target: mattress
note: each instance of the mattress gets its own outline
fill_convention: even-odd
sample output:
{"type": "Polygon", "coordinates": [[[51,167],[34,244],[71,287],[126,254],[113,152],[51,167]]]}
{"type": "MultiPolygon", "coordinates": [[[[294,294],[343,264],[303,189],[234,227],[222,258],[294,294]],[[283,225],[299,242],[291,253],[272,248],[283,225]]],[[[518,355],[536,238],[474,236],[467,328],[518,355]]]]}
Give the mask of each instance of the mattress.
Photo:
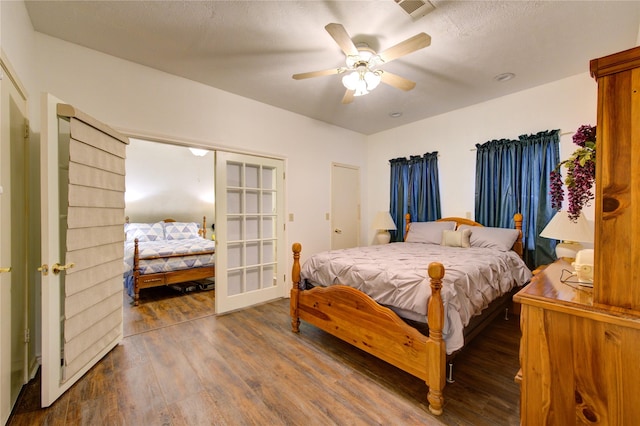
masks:
{"type": "Polygon", "coordinates": [[[497,249],[473,247],[467,248],[442,246],[435,244],[411,243],[403,242],[383,245],[328,251],[314,255],[305,261],[301,269],[301,277],[314,285],[327,286],[335,284],[349,285],[372,297],[375,301],[392,309],[405,318],[426,323],[427,304],[431,295],[430,283],[427,271],[429,263],[436,261],[445,265],[445,275],[441,292],[445,310],[445,322],[443,332],[448,354],[464,346],[463,330],[473,316],[478,315],[493,300],[519,286],[526,284],[531,277],[531,272],[519,256],[514,251],[502,251],[497,249]]]}

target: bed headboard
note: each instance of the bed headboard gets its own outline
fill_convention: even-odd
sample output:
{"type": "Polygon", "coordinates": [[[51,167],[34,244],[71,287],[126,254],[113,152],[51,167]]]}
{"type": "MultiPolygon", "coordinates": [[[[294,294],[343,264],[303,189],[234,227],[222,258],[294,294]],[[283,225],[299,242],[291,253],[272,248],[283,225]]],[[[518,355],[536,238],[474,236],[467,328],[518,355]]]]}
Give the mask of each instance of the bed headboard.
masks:
{"type": "MultiPolygon", "coordinates": [[[[514,216],[515,229],[520,230],[518,237],[515,242],[512,248],[513,252],[514,250],[521,258],[523,255],[522,232],[522,227],[523,217],[521,213],[515,213],[514,216]]],[[[439,221],[451,221],[456,222],[456,229],[461,225],[478,226],[483,227],[483,225],[470,219],[458,217],[447,217],[436,220],[439,221]]],[[[405,214],[405,240],[408,233],[411,221],[410,214],[405,214]]]]}

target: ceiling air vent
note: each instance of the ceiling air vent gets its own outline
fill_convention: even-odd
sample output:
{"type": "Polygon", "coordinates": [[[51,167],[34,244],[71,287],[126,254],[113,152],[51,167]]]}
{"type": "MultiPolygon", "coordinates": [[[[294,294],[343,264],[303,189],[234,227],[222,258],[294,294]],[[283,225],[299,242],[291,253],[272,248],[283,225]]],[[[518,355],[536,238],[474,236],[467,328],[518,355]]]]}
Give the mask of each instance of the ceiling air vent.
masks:
{"type": "Polygon", "coordinates": [[[394,0],[406,13],[414,19],[420,18],[424,16],[434,10],[435,8],[429,1],[421,0],[394,0]]]}

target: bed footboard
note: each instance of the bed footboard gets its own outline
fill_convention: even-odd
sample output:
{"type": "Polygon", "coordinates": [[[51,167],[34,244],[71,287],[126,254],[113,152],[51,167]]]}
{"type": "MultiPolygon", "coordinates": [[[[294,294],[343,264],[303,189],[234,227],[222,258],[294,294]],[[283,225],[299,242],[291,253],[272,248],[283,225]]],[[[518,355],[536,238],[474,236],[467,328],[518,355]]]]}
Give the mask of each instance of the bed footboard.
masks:
{"type": "MultiPolygon", "coordinates": [[[[141,289],[156,287],[161,286],[165,286],[215,277],[215,265],[210,265],[185,269],[163,272],[148,274],[140,274],[140,260],[144,260],[160,258],[182,257],[184,254],[160,256],[153,256],[140,259],[139,250],[139,241],[135,238],[134,243],[133,272],[133,298],[134,306],[139,306],[139,294],[141,289]]],[[[198,252],[197,254],[214,254],[214,250],[198,252]]]]}
{"type": "Polygon", "coordinates": [[[436,262],[430,264],[428,270],[431,281],[432,296],[428,305],[429,338],[407,324],[391,310],[380,305],[360,291],[349,286],[337,285],[326,287],[317,287],[311,290],[300,291],[300,259],[301,246],[298,242],[292,246],[294,258],[292,273],[293,285],[291,291],[290,310],[292,331],[298,333],[301,319],[425,381],[429,389],[427,397],[430,411],[437,415],[442,414],[443,402],[443,391],[446,381],[446,354],[442,331],[444,320],[444,309],[440,291],[444,274],[444,266],[436,262]]]}

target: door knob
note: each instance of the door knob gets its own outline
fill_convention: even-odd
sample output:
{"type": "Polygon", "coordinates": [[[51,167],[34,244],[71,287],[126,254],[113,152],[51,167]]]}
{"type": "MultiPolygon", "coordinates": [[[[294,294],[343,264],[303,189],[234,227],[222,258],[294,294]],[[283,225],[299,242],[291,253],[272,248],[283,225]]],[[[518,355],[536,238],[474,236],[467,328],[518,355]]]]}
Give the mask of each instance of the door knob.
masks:
{"type": "Polygon", "coordinates": [[[49,268],[47,264],[44,264],[37,268],[38,271],[42,272],[44,276],[48,275],[49,268]]]}
{"type": "Polygon", "coordinates": [[[51,268],[53,273],[57,275],[58,274],[62,271],[73,268],[74,267],[74,263],[70,263],[63,265],[58,264],[60,263],[54,263],[51,268]]]}
{"type": "Polygon", "coordinates": [[[335,233],[340,234],[342,233],[342,230],[340,228],[336,228],[334,231],[335,233]]]}
{"type": "Polygon", "coordinates": [[[4,273],[11,272],[11,267],[1,267],[0,269],[0,273],[4,273]]]}

